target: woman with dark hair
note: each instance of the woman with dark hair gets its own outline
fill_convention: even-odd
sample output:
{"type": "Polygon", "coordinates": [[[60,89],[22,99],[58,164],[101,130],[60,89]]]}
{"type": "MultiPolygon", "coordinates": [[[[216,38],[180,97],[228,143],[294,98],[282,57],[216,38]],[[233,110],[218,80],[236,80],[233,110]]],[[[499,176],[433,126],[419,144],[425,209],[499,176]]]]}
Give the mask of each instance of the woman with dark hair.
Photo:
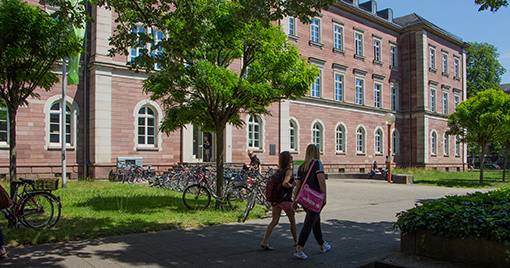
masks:
{"type": "Polygon", "coordinates": [[[295,212],[293,208],[293,203],[292,199],[294,178],[293,179],[292,164],[292,155],[287,151],[283,151],[279,156],[279,167],[276,173],[281,173],[285,176],[283,180],[282,185],[284,188],[284,197],[282,202],[272,202],[272,220],[268,226],[265,233],[263,240],[260,245],[262,249],[269,250],[273,250],[274,248],[269,246],[268,240],[275,226],[278,225],[282,210],[284,210],[289,220],[290,224],[290,230],[294,241],[294,245],[298,244],[297,243],[297,228],[295,218],[295,212]]]}
{"type": "MultiPolygon", "coordinates": [[[[322,162],[320,160],[320,152],[318,147],[311,143],[307,148],[304,162],[299,168],[294,199],[295,201],[303,182],[306,178],[307,174],[309,174],[306,183],[310,188],[326,195],[326,187],[324,171],[322,162]]],[[[300,233],[299,238],[294,256],[301,259],[306,259],[307,255],[302,250],[312,230],[316,240],[320,247],[320,252],[324,253],[331,249],[331,246],[326,242],[323,239],[320,222],[320,212],[315,212],[305,209],[306,214],[303,226],[300,233]]],[[[298,204],[294,201],[293,208],[297,209],[298,204]]],[[[326,203],[326,198],[324,198],[321,210],[326,203]]]]}

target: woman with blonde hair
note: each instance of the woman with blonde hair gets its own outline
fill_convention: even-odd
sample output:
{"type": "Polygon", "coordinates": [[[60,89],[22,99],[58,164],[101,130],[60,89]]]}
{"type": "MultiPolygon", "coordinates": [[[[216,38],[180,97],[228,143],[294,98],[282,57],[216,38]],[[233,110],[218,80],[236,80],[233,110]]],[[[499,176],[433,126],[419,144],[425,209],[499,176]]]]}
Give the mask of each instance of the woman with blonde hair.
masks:
{"type": "Polygon", "coordinates": [[[283,201],[279,202],[272,202],[272,219],[271,223],[267,226],[265,234],[263,240],[260,245],[263,249],[268,250],[273,250],[273,247],[269,247],[268,240],[275,226],[278,225],[282,210],[284,210],[289,220],[290,224],[290,230],[294,241],[294,245],[298,244],[297,243],[297,228],[295,218],[295,211],[293,208],[292,196],[293,190],[293,183],[294,181],[292,169],[292,155],[287,151],[285,151],[280,154],[279,159],[279,167],[276,173],[283,173],[285,177],[282,182],[282,186],[284,187],[284,196],[283,201]]]}
{"type": "MultiPolygon", "coordinates": [[[[309,173],[306,183],[310,188],[326,195],[326,185],[323,165],[320,159],[320,152],[318,147],[311,143],[307,148],[304,163],[299,167],[296,188],[294,199],[295,200],[308,173],[309,173]]],[[[312,231],[317,242],[320,247],[320,252],[324,253],[331,249],[331,246],[323,240],[322,232],[320,222],[320,212],[315,212],[305,209],[306,215],[299,237],[296,249],[294,256],[301,259],[306,259],[307,255],[302,250],[309,236],[312,231]]],[[[324,199],[321,210],[321,212],[326,203],[326,197],[324,199]]],[[[293,205],[294,209],[297,209],[298,204],[294,201],[293,205]]]]}

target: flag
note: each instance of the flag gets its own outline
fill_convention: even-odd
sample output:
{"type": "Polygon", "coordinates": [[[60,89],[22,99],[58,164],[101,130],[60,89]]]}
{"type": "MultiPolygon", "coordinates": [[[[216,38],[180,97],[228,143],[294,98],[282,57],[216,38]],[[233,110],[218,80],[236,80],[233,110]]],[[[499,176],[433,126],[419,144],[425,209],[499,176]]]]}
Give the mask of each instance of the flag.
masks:
{"type": "MultiPolygon", "coordinates": [[[[67,85],[75,85],[79,84],[79,67],[81,52],[77,52],[68,59],[69,62],[68,65],[69,72],[68,73],[67,85]]],[[[75,35],[80,39],[80,43],[82,44],[85,32],[85,21],[78,27],[75,25],[72,26],[75,35]]],[[[76,7],[78,4],[78,0],[71,0],[71,3],[76,7]]]]}

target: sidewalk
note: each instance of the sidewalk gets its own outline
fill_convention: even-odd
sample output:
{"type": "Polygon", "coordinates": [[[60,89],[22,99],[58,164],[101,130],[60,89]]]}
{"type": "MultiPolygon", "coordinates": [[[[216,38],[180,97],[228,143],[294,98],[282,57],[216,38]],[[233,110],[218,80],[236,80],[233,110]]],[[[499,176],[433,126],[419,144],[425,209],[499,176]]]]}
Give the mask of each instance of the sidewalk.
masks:
{"type": "MultiPolygon", "coordinates": [[[[467,267],[448,263],[443,263],[431,260],[410,257],[400,254],[399,231],[392,229],[396,213],[413,207],[415,202],[442,197],[446,195],[468,193],[470,189],[461,189],[408,185],[391,184],[381,181],[353,180],[328,180],[328,203],[321,215],[324,238],[333,248],[325,254],[319,253],[319,247],[311,234],[304,249],[309,258],[305,260],[299,260],[292,256],[294,249],[287,218],[283,217],[271,235],[270,244],[276,249],[272,251],[263,251],[259,246],[270,218],[270,214],[265,218],[247,222],[200,228],[174,230],[155,233],[139,234],[28,247],[22,248],[8,249],[9,258],[0,262],[0,266],[7,265],[15,267],[176,267],[185,265],[187,267],[290,267],[372,267],[371,263],[380,260],[395,267],[426,267],[430,268],[449,267],[467,267]]],[[[301,228],[305,212],[297,212],[298,232],[301,228]]]]}

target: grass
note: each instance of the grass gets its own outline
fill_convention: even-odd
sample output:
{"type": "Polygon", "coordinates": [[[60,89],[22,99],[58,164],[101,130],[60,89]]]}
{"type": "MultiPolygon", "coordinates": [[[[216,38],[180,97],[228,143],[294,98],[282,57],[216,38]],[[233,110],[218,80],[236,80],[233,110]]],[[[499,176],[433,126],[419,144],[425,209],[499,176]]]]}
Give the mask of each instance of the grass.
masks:
{"type": "Polygon", "coordinates": [[[397,168],[392,172],[395,174],[409,174],[414,176],[414,183],[416,184],[445,187],[468,188],[501,188],[506,186],[510,186],[510,172],[507,172],[506,176],[507,178],[505,182],[502,181],[503,170],[484,170],[483,184],[480,184],[479,179],[479,169],[472,172],[447,172],[435,170],[414,168],[408,169],[401,169],[397,168]]]}
{"type": "MultiPolygon", "coordinates": [[[[53,192],[60,197],[63,205],[62,216],[57,224],[49,229],[33,229],[22,226],[18,228],[5,228],[7,221],[3,216],[0,220],[6,246],[11,247],[86,239],[113,236],[136,233],[144,233],[183,228],[208,226],[241,221],[244,212],[244,208],[234,211],[227,208],[215,210],[212,198],[209,209],[202,211],[190,211],[184,205],[182,199],[182,193],[163,189],[134,185],[105,182],[69,181],[66,187],[53,192]]],[[[249,218],[258,218],[265,214],[264,208],[258,206],[250,213],[249,218]]],[[[6,182],[1,185],[9,192],[6,182]]]]}

